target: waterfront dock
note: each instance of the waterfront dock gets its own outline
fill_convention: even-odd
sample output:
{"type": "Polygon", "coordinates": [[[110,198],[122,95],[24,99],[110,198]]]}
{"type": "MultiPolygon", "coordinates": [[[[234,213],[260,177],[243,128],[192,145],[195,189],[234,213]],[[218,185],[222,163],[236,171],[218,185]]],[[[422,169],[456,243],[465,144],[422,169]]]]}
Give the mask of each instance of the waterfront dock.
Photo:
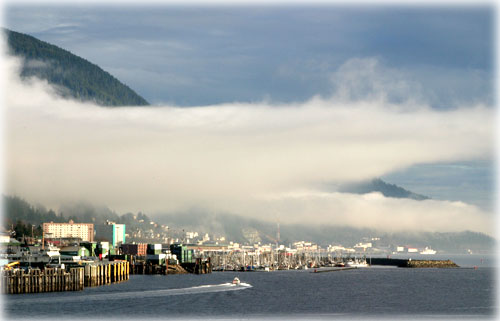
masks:
{"type": "Polygon", "coordinates": [[[95,264],[89,264],[84,267],[84,284],[86,287],[97,286],[120,282],[128,280],[130,272],[129,263],[125,261],[110,261],[108,262],[99,262],[95,264]]]}
{"type": "Polygon", "coordinates": [[[112,261],[108,262],[98,262],[79,267],[71,267],[67,269],[57,268],[46,268],[42,270],[38,268],[26,270],[20,268],[1,271],[0,278],[0,283],[1,292],[7,294],[37,293],[48,292],[71,291],[80,291],[87,287],[97,286],[125,281],[129,279],[129,264],[125,261],[112,261]]]}
{"type": "Polygon", "coordinates": [[[206,259],[197,258],[192,262],[186,262],[175,264],[169,264],[169,260],[165,260],[163,264],[159,264],[146,260],[142,257],[136,256],[131,256],[129,261],[130,265],[130,274],[144,274],[148,275],[155,274],[163,275],[176,274],[184,274],[188,273],[197,274],[205,274],[212,273],[212,266],[210,258],[206,259]]]}
{"type": "Polygon", "coordinates": [[[2,293],[9,294],[36,293],[47,292],[72,291],[79,291],[84,289],[84,268],[71,268],[68,272],[63,269],[51,268],[47,268],[43,271],[37,268],[38,269],[32,269],[26,272],[22,269],[18,269],[2,271],[0,279],[2,293]]]}

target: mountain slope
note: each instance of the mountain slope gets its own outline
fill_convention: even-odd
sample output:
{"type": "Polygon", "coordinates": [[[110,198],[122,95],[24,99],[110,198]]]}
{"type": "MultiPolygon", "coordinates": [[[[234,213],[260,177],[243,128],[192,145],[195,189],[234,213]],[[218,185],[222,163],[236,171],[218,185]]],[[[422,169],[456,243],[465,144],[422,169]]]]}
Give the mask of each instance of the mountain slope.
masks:
{"type": "Polygon", "coordinates": [[[84,101],[91,101],[104,106],[139,106],[150,105],[147,101],[107,72],[96,65],[67,51],[56,46],[40,40],[28,35],[4,29],[8,44],[10,54],[24,59],[21,74],[22,78],[34,76],[41,79],[47,80],[50,84],[55,85],[62,97],[69,97],[84,101]]]}
{"type": "Polygon", "coordinates": [[[389,184],[378,178],[370,181],[366,181],[357,183],[343,185],[339,188],[339,192],[361,194],[365,194],[373,192],[378,192],[382,193],[385,197],[402,198],[408,198],[416,200],[422,200],[429,199],[429,197],[422,195],[414,193],[398,186],[393,184],[389,184]]]}

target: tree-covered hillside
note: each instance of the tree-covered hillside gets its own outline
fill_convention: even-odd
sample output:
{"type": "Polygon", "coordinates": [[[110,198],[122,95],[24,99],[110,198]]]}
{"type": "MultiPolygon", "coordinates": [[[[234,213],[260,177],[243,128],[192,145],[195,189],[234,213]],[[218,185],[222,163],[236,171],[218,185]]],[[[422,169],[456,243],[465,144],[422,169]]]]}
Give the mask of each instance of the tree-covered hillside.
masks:
{"type": "Polygon", "coordinates": [[[46,80],[57,87],[61,96],[74,98],[84,101],[91,101],[104,106],[138,106],[149,105],[146,100],[98,66],[63,49],[28,35],[4,29],[7,37],[10,54],[24,58],[21,74],[22,78],[34,76],[46,80]]]}
{"type": "Polygon", "coordinates": [[[53,222],[60,223],[67,223],[70,219],[76,223],[92,223],[96,225],[103,225],[107,220],[122,224],[126,224],[127,233],[131,235],[136,231],[140,230],[145,231],[150,231],[150,234],[157,235],[156,229],[162,228],[151,224],[151,220],[147,215],[140,212],[135,215],[130,213],[119,215],[105,206],[101,205],[94,205],[84,201],[74,202],[70,202],[63,204],[59,207],[58,213],[40,204],[34,205],[17,196],[2,195],[2,205],[3,221],[0,225],[0,230],[15,232],[14,235],[19,239],[23,236],[31,236],[40,237],[42,234],[42,229],[43,223],[53,222]]]}

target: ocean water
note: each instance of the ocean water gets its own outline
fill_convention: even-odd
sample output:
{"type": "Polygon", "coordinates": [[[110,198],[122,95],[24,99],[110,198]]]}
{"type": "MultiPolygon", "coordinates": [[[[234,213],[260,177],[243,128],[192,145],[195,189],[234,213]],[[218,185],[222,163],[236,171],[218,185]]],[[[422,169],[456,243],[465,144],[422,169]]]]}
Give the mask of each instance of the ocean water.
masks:
{"type": "Polygon", "coordinates": [[[268,272],[216,272],[206,275],[133,275],[127,282],[85,289],[80,292],[68,292],[16,295],[3,295],[4,319],[30,319],[38,318],[57,319],[165,319],[169,318],[190,319],[354,319],[362,318],[373,319],[492,319],[496,318],[496,285],[495,268],[483,262],[472,260],[469,256],[470,266],[482,265],[476,269],[468,267],[453,269],[409,269],[390,267],[377,267],[322,273],[312,273],[312,269],[268,272]],[[244,285],[234,286],[229,284],[236,275],[244,285]]]}

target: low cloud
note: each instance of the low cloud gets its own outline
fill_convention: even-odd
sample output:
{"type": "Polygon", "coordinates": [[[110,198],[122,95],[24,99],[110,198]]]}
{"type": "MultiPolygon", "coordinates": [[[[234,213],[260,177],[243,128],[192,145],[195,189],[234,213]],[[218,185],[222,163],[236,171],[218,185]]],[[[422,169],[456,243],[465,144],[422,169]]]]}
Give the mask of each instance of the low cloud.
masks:
{"type": "Polygon", "coordinates": [[[472,230],[493,233],[493,229],[488,227],[491,218],[477,207],[461,202],[439,201],[430,199],[422,201],[407,199],[388,198],[377,192],[362,195],[343,193],[326,193],[315,191],[297,191],[297,192],[272,195],[256,200],[247,199],[242,202],[227,201],[226,206],[232,211],[238,211],[242,214],[250,216],[255,212],[260,213],[267,213],[269,219],[284,221],[292,223],[343,225],[387,231],[391,232],[423,230],[432,232],[472,230]]]}
{"type": "Polygon", "coordinates": [[[488,215],[475,207],[461,203],[388,199],[378,194],[356,195],[337,193],[326,194],[313,189],[318,183],[359,181],[383,175],[415,164],[492,158],[493,152],[494,110],[481,105],[438,111],[413,101],[389,102],[381,95],[357,100],[316,98],[301,104],[274,105],[266,103],[241,103],[183,108],[166,106],[148,107],[107,108],[60,98],[47,83],[39,80],[20,81],[17,75],[20,61],[6,56],[3,67],[6,79],[5,100],[5,191],[52,207],[69,200],[83,199],[105,204],[117,211],[176,212],[195,206],[217,211],[268,219],[279,217],[281,221],[327,223],[391,229],[453,230],[470,229],[489,232],[488,215]]]}

